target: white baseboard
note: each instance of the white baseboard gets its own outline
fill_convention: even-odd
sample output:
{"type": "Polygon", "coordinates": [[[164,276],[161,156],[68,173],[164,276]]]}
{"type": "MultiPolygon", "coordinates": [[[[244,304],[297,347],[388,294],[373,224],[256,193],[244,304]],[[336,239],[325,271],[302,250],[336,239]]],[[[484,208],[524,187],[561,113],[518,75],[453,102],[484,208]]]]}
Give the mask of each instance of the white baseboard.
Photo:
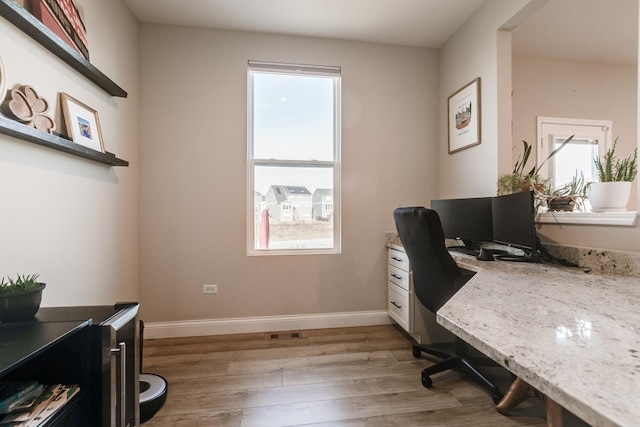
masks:
{"type": "Polygon", "coordinates": [[[301,315],[273,316],[243,318],[213,319],[167,322],[144,322],[143,338],[149,339],[229,334],[314,329],[379,325],[392,323],[387,311],[366,311],[362,312],[354,312],[332,313],[301,315]]]}

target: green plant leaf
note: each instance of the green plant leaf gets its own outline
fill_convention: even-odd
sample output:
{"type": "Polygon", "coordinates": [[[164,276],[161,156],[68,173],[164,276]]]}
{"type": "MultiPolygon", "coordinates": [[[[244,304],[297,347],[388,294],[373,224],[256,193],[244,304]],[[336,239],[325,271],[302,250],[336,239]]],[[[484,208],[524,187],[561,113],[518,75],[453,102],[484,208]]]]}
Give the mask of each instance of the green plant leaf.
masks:
{"type": "Polygon", "coordinates": [[[530,175],[534,175],[538,174],[543,165],[550,159],[554,156],[562,149],[573,139],[575,135],[572,135],[564,141],[560,146],[552,151],[540,164],[534,169],[533,173],[530,173],[530,175]]]}
{"type": "Polygon", "coordinates": [[[598,178],[600,182],[610,182],[633,181],[633,180],[637,174],[637,147],[635,148],[633,153],[624,159],[620,159],[615,156],[615,151],[618,140],[618,138],[616,138],[611,148],[607,150],[603,156],[594,158],[594,164],[598,174],[598,178]]]}

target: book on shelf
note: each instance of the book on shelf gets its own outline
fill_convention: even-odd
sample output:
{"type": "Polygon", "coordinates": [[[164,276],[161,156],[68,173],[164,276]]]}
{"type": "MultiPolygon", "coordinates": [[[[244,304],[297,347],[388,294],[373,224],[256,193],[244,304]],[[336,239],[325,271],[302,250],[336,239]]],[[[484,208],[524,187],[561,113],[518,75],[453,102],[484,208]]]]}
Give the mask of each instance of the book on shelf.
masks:
{"type": "Polygon", "coordinates": [[[79,385],[67,385],[58,384],[54,385],[45,386],[42,392],[31,406],[25,410],[15,410],[10,413],[0,420],[0,426],[5,427],[38,427],[43,425],[67,404],[80,390],[79,385]]]}
{"type": "Polygon", "coordinates": [[[72,27],[75,32],[79,37],[84,46],[88,48],[88,42],[86,34],[86,28],[82,19],[80,13],[73,0],[47,0],[50,2],[54,2],[58,3],[63,12],[65,17],[69,20],[72,27]]]}
{"type": "Polygon", "coordinates": [[[34,16],[63,40],[67,44],[77,51],[88,60],[89,58],[88,46],[86,42],[86,34],[84,31],[84,25],[78,27],[82,29],[82,37],[76,30],[71,22],[71,19],[67,16],[58,0],[31,0],[30,11],[34,16]]]}
{"type": "Polygon", "coordinates": [[[30,397],[34,390],[37,390],[40,385],[37,381],[4,381],[0,383],[0,414],[6,414],[12,411],[17,406],[30,397]]]}
{"type": "Polygon", "coordinates": [[[20,399],[20,402],[12,406],[11,412],[16,412],[30,410],[33,408],[38,401],[46,386],[41,384],[33,390],[20,399]]]}

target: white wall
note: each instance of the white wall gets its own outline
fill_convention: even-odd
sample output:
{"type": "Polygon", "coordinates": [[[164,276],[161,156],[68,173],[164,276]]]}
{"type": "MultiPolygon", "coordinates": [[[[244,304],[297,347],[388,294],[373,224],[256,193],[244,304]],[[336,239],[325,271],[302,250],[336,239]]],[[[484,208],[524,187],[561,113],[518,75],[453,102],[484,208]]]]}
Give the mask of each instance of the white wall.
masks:
{"type": "Polygon", "coordinates": [[[43,306],[110,304],[124,300],[138,300],[138,242],[137,229],[138,171],[137,128],[138,100],[137,23],[127,8],[119,1],[86,0],[81,3],[84,7],[92,63],[129,93],[126,99],[111,97],[5,20],[0,17],[0,54],[5,66],[8,88],[28,84],[50,103],[49,114],[60,128],[62,116],[58,93],[65,92],[98,111],[106,149],[131,162],[130,168],[112,168],[0,134],[0,276],[13,276],[17,273],[39,273],[42,281],[47,283],[42,302],[43,306]]]}
{"type": "Polygon", "coordinates": [[[392,210],[399,205],[425,204],[436,195],[437,162],[434,145],[437,138],[437,58],[434,50],[406,47],[167,26],[145,25],[141,26],[141,114],[141,297],[144,320],[148,322],[380,310],[386,310],[386,251],[383,233],[393,229],[392,210]],[[256,60],[342,66],[343,99],[342,166],[342,253],[338,255],[247,257],[246,252],[246,68],[249,59],[256,60]],[[202,283],[218,283],[218,295],[202,295],[202,283]]]}
{"type": "Polygon", "coordinates": [[[438,172],[440,197],[474,197],[495,195],[500,159],[500,146],[504,147],[504,138],[510,137],[509,127],[511,110],[509,95],[510,81],[498,80],[510,67],[510,33],[499,30],[517,15],[530,1],[489,0],[464,26],[439,50],[439,73],[440,77],[438,103],[439,111],[438,172]],[[447,101],[449,96],[477,77],[481,77],[481,144],[449,155],[448,151],[447,118],[447,101]]]}
{"type": "MultiPolygon", "coordinates": [[[[638,104],[637,91],[637,66],[611,65],[519,57],[513,57],[513,163],[522,150],[521,140],[530,141],[535,147],[536,135],[536,117],[541,116],[613,120],[613,137],[620,137],[616,152],[623,156],[629,155],[637,145],[637,130],[638,104]]],[[[541,240],[587,247],[636,251],[640,250],[640,223],[634,227],[620,227],[561,225],[545,225],[538,230],[541,240]]],[[[637,178],[633,183],[630,205],[635,211],[637,204],[637,178]]],[[[531,155],[535,160],[535,152],[531,155]]]]}
{"type": "MultiPolygon", "coordinates": [[[[616,151],[622,157],[626,157],[636,147],[637,135],[637,67],[633,66],[599,64],[520,57],[513,58],[513,127],[512,166],[522,151],[522,139],[534,144],[530,162],[531,166],[536,159],[536,116],[602,120],[611,120],[613,124],[613,139],[619,138],[616,151]]],[[[635,208],[637,179],[633,184],[633,196],[629,204],[635,208]]]]}

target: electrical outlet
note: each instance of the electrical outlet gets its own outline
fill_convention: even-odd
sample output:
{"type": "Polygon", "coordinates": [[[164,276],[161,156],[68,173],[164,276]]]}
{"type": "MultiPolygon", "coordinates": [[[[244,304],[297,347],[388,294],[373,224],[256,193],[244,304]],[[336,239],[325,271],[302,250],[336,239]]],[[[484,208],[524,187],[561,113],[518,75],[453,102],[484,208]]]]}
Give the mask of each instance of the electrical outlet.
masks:
{"type": "Polygon", "coordinates": [[[215,284],[204,284],[203,287],[203,294],[216,294],[218,289],[217,290],[218,286],[215,284]]]}

